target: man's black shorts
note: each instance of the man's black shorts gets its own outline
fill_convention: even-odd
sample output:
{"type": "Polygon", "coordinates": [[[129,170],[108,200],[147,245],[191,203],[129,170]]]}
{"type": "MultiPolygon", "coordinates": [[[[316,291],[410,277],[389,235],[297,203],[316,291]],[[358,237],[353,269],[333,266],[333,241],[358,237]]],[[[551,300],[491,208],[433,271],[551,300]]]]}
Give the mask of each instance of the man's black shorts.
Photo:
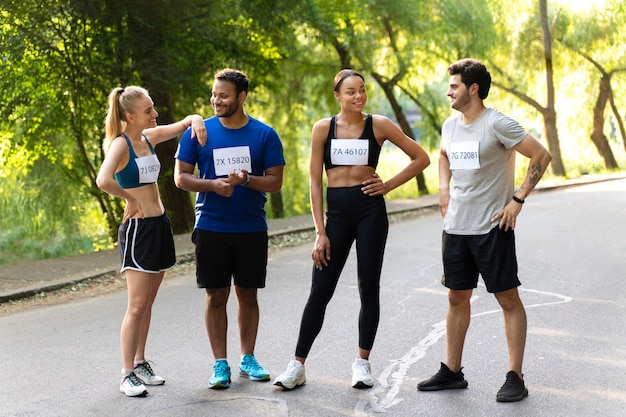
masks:
{"type": "Polygon", "coordinates": [[[443,232],[442,239],[442,253],[444,272],[441,283],[448,288],[455,290],[464,290],[476,288],[479,274],[483,277],[488,292],[493,293],[505,291],[521,285],[518,276],[518,266],[516,256],[515,239],[514,230],[505,231],[496,226],[486,235],[454,235],[443,232]]]}
{"type": "Polygon", "coordinates": [[[202,288],[219,288],[230,287],[232,278],[237,286],[243,288],[264,288],[265,284],[268,253],[268,238],[267,231],[247,233],[229,233],[213,232],[200,229],[195,229],[192,234],[192,240],[195,245],[197,287],[202,288]]]}

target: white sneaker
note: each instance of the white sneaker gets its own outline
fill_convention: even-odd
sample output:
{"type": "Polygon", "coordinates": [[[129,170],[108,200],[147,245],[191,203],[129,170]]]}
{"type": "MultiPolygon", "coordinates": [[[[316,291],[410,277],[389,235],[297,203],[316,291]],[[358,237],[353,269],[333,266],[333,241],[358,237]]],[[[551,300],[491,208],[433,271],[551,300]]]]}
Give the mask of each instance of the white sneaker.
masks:
{"type": "Polygon", "coordinates": [[[140,396],[144,396],[148,394],[146,388],[142,382],[137,377],[134,372],[130,372],[129,374],[123,375],[120,384],[120,392],[121,392],[130,397],[140,396]]]}
{"type": "Polygon", "coordinates": [[[373,386],[373,380],[371,376],[371,370],[370,363],[367,359],[356,358],[352,365],[353,376],[352,377],[352,386],[355,388],[369,388],[373,386]]]}
{"type": "Polygon", "coordinates": [[[289,361],[289,363],[286,371],[275,379],[274,385],[280,386],[288,390],[293,389],[306,383],[305,370],[304,365],[300,362],[296,360],[289,361]]]}
{"type": "Polygon", "coordinates": [[[161,385],[165,383],[165,379],[155,374],[149,363],[146,361],[134,367],[134,372],[141,382],[146,385],[161,385]]]}

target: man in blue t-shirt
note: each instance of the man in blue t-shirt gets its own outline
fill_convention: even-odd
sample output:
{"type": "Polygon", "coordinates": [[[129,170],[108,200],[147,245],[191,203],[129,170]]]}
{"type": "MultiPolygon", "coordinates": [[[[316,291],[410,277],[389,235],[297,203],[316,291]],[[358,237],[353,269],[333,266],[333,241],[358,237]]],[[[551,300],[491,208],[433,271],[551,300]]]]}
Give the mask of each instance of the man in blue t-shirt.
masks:
{"type": "Polygon", "coordinates": [[[191,237],[195,245],[197,286],[206,290],[206,326],[215,361],[213,374],[209,381],[209,388],[229,388],[231,380],[231,372],[227,360],[227,318],[226,307],[233,278],[239,309],[240,342],[241,348],[240,375],[256,381],[269,381],[270,375],[256,360],[254,353],[259,320],[257,289],[265,287],[268,244],[267,224],[265,210],[266,192],[277,192],[281,189],[285,162],[281,141],[273,128],[247,115],[243,107],[248,94],[249,78],[239,70],[225,69],[215,75],[211,99],[216,115],[206,120],[207,144],[203,148],[186,133],[182,137],[176,154],[175,181],[179,188],[197,193],[195,228],[191,237]],[[197,176],[193,173],[197,165],[197,176]]]}

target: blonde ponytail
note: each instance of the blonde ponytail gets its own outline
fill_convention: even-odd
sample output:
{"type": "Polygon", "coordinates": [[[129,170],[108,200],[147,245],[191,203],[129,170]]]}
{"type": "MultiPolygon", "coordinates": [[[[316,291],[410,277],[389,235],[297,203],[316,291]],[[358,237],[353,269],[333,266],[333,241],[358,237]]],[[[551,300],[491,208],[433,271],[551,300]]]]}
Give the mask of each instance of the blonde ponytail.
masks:
{"type": "Polygon", "coordinates": [[[134,86],[129,86],[124,88],[118,87],[112,89],[108,97],[108,106],[105,127],[105,137],[103,145],[103,149],[106,154],[113,140],[124,132],[126,120],[126,114],[134,112],[134,104],[137,99],[141,97],[149,96],[148,91],[142,87],[134,86]]]}

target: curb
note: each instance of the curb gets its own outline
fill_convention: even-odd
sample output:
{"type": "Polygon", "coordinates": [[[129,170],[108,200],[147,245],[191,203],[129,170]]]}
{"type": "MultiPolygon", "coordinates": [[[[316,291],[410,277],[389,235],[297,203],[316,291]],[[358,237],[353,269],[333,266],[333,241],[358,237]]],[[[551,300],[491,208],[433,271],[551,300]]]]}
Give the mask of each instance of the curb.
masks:
{"type": "MultiPolygon", "coordinates": [[[[119,272],[117,266],[113,268],[101,268],[66,276],[49,283],[30,286],[16,290],[10,290],[0,293],[0,304],[34,297],[42,293],[51,292],[81,284],[93,280],[97,280],[119,272]]],[[[303,239],[314,238],[314,228],[311,216],[300,216],[301,222],[295,226],[288,227],[284,226],[274,231],[268,231],[269,243],[270,248],[283,248],[302,244],[303,239]]],[[[388,209],[389,222],[400,221],[421,211],[437,207],[437,204],[426,200],[434,200],[435,196],[424,196],[423,198],[412,200],[402,200],[394,201],[388,209]]],[[[195,261],[195,255],[188,245],[177,245],[177,266],[185,265],[195,261]]],[[[175,236],[175,241],[188,240],[189,234],[175,236]]],[[[282,223],[279,218],[276,223],[282,223]]]]}
{"type": "MultiPolygon", "coordinates": [[[[62,277],[45,284],[27,285],[23,288],[5,291],[0,293],[0,304],[13,301],[34,297],[39,294],[58,290],[119,273],[117,264],[115,267],[98,268],[62,277]]],[[[271,228],[268,232],[270,248],[282,248],[302,244],[303,240],[308,238],[313,239],[314,233],[314,226],[310,215],[303,215],[296,218],[284,219],[273,219],[267,220],[271,228]]],[[[412,199],[398,200],[387,200],[387,209],[390,222],[398,222],[415,216],[426,210],[438,209],[439,196],[435,194],[412,199]]],[[[546,192],[578,186],[615,180],[626,179],[626,172],[613,174],[584,176],[579,178],[567,180],[559,180],[542,182],[533,192],[546,192]]],[[[177,266],[184,265],[193,262],[195,258],[193,248],[189,242],[189,234],[175,236],[177,251],[177,266]]]]}

